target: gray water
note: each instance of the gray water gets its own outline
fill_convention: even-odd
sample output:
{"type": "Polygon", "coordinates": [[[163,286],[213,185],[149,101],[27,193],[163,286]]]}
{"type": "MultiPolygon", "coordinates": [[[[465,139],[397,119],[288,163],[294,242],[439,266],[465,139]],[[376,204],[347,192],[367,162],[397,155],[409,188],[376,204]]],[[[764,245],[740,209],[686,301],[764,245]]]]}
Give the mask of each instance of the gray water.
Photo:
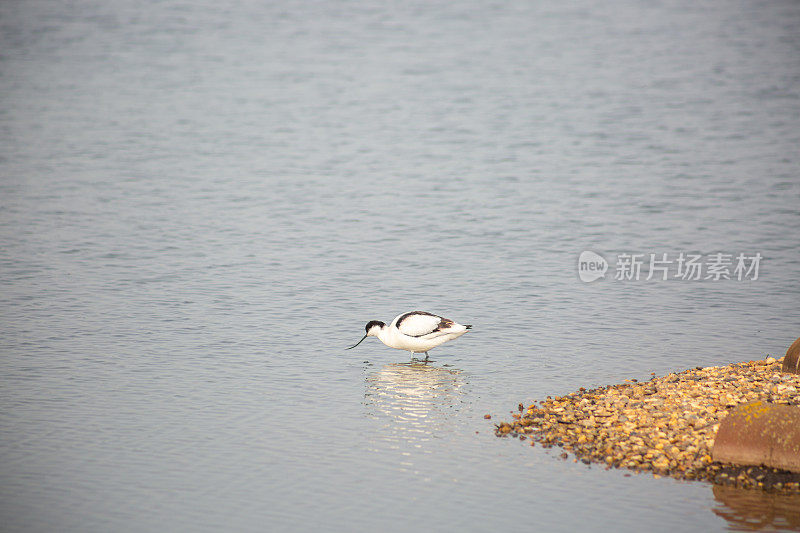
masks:
{"type": "MultiPolygon", "coordinates": [[[[672,2],[328,2],[28,1],[0,2],[0,516],[4,531],[456,531],[517,530],[714,531],[745,526],[730,517],[770,511],[762,498],[737,511],[705,483],[683,483],[561,461],[557,452],[494,436],[491,425],[518,405],[588,387],[690,368],[780,355],[799,334],[800,4],[792,1],[672,2]],[[762,253],[758,279],[615,281],[613,263],[618,253],[762,253]],[[418,308],[474,325],[472,332],[431,352],[434,364],[408,365],[409,355],[369,339],[354,351],[343,351],[362,336],[364,324],[418,308]],[[577,258],[584,249],[601,253],[613,265],[605,279],[587,284],[578,279],[577,258]]],[[[776,516],[766,527],[787,527],[786,517],[776,516]]]]}

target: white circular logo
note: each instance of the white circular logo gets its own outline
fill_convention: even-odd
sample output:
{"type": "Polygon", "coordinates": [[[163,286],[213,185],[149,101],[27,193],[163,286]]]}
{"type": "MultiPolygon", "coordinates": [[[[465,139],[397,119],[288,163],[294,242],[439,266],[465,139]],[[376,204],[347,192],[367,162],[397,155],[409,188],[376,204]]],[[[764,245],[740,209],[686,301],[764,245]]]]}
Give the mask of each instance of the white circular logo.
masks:
{"type": "Polygon", "coordinates": [[[579,278],[584,282],[591,282],[604,277],[608,267],[608,263],[603,257],[596,253],[591,251],[583,251],[580,255],[578,261],[578,270],[579,278]]]}

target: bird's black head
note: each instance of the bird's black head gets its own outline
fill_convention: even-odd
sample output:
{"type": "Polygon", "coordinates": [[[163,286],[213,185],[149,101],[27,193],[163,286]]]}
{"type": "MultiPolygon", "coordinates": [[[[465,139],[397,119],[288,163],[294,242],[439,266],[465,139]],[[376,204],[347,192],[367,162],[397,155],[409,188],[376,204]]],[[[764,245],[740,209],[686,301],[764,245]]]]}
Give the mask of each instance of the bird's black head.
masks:
{"type": "Polygon", "coordinates": [[[374,320],[367,323],[365,327],[366,333],[362,339],[357,343],[351,347],[347,348],[348,350],[356,347],[372,333],[372,336],[378,336],[378,332],[387,325],[383,322],[374,320]],[[371,329],[378,327],[378,331],[374,331],[371,333],[371,329]]]}
{"type": "Polygon", "coordinates": [[[365,329],[366,333],[368,334],[371,328],[376,326],[380,328],[382,328],[386,326],[385,322],[374,320],[372,320],[366,324],[365,329]]]}

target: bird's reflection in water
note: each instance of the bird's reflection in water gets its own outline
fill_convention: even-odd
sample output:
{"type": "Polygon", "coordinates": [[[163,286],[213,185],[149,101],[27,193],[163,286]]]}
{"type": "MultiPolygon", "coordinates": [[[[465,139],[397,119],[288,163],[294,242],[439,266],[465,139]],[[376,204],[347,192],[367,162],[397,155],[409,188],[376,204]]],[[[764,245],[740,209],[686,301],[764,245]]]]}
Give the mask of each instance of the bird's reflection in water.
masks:
{"type": "Polygon", "coordinates": [[[366,384],[365,402],[371,416],[387,421],[383,428],[388,429],[392,439],[420,442],[436,437],[438,431],[452,426],[454,416],[464,404],[463,398],[467,384],[460,370],[416,362],[386,365],[367,375],[366,384]]]}
{"type": "Polygon", "coordinates": [[[713,490],[714,497],[719,503],[712,511],[727,521],[729,529],[735,531],[757,531],[762,530],[769,531],[790,529],[795,530],[800,529],[800,494],[790,494],[772,493],[756,490],[714,485],[713,490]]]}

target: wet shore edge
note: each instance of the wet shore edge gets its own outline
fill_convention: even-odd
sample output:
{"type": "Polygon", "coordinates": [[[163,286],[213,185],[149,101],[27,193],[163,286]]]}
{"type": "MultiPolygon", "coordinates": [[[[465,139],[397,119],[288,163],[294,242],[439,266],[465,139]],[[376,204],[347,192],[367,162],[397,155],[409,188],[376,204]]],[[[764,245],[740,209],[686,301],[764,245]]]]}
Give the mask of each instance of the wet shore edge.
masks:
{"type": "Polygon", "coordinates": [[[720,424],[735,407],[752,402],[800,406],[800,375],[781,372],[781,360],[770,357],[766,359],[705,368],[699,367],[640,382],[633,380],[588,390],[583,388],[564,396],[548,397],[527,407],[521,404],[510,420],[494,425],[497,437],[514,438],[547,448],[562,447],[561,458],[612,468],[627,469],[634,473],[647,473],[656,477],[669,476],[684,480],[703,480],[723,485],[800,494],[800,473],[766,466],[727,464],[714,460],[712,451],[720,424]]]}

